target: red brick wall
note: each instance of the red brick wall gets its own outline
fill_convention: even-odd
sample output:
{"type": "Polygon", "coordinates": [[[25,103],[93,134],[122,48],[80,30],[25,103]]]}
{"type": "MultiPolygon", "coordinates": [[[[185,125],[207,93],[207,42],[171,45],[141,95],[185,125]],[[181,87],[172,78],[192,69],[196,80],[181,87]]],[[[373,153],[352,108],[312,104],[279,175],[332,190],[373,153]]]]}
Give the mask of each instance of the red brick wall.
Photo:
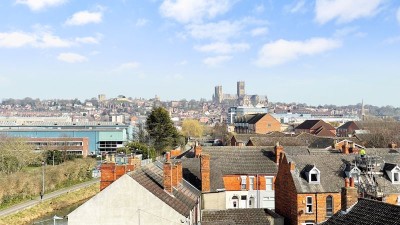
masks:
{"type": "Polygon", "coordinates": [[[290,166],[288,162],[286,156],[285,158],[284,154],[280,162],[278,172],[275,183],[275,209],[277,213],[285,218],[285,225],[293,224],[297,224],[297,212],[298,214],[297,205],[297,192],[291,174],[290,170],[290,166]]]}
{"type": "Polygon", "coordinates": [[[134,170],[134,165],[116,165],[113,163],[106,163],[101,165],[101,174],[100,187],[100,191],[107,187],[116,180],[122,176],[126,173],[134,170]]]}
{"type": "Polygon", "coordinates": [[[319,223],[324,221],[328,219],[326,216],[326,199],[329,195],[333,197],[333,215],[341,209],[341,193],[312,193],[308,194],[297,194],[297,204],[298,210],[297,208],[298,219],[296,224],[300,224],[309,221],[315,221],[319,223]],[[313,200],[313,208],[312,213],[306,213],[306,196],[311,196],[313,200]]]}
{"type": "MultiPolygon", "coordinates": [[[[242,182],[241,176],[245,176],[243,175],[224,175],[223,178],[224,186],[227,191],[238,191],[242,190],[241,187],[241,180],[242,182]]],[[[250,181],[249,176],[254,176],[254,186],[253,190],[266,190],[266,185],[265,176],[273,176],[275,175],[262,174],[259,174],[257,179],[257,175],[245,175],[247,176],[246,181],[246,190],[250,190],[250,181]]],[[[273,185],[273,191],[275,188],[273,183],[273,185]]],[[[275,177],[274,177],[274,181],[275,181],[275,177]]]]}
{"type": "Polygon", "coordinates": [[[269,114],[267,114],[261,118],[258,122],[253,125],[255,125],[254,129],[254,133],[261,134],[265,134],[269,132],[276,131],[281,131],[281,126],[280,122],[275,119],[274,117],[269,114]],[[269,125],[271,126],[268,126],[269,125]]]}

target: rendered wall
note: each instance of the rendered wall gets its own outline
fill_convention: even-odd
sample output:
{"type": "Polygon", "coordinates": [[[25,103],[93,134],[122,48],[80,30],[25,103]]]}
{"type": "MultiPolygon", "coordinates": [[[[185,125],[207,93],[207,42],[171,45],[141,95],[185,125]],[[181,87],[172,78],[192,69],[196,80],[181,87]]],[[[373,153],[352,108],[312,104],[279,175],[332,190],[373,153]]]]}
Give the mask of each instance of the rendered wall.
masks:
{"type": "Polygon", "coordinates": [[[101,192],[72,212],[68,216],[68,225],[116,225],[114,224],[122,225],[139,224],[139,217],[140,219],[140,224],[155,224],[172,225],[181,224],[181,221],[186,221],[186,218],[174,210],[130,177],[128,175],[124,175],[101,192]]]}

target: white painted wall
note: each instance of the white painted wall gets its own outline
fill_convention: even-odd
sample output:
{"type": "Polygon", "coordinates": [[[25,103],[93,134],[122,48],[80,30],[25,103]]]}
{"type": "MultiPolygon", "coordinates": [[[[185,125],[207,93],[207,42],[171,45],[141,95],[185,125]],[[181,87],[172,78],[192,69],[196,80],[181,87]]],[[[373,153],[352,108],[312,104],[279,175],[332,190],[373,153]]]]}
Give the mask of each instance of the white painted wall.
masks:
{"type": "Polygon", "coordinates": [[[124,175],[98,194],[68,215],[68,225],[116,225],[114,224],[122,225],[144,225],[159,224],[168,225],[185,224],[180,221],[186,221],[187,219],[182,215],[177,212],[130,177],[128,175],[124,175]],[[140,224],[139,221],[139,215],[140,217],[140,224]]]}
{"type": "Polygon", "coordinates": [[[254,190],[252,191],[226,191],[226,200],[225,205],[226,209],[230,209],[234,208],[232,202],[232,197],[236,195],[238,197],[239,201],[239,208],[243,208],[243,201],[241,200],[241,196],[245,195],[247,200],[246,206],[248,209],[250,205],[249,201],[250,197],[254,197],[255,203],[254,209],[255,208],[263,208],[274,209],[275,207],[275,195],[274,191],[267,191],[263,190],[257,191],[258,190],[254,190]],[[266,204],[262,200],[267,199],[271,201],[268,205],[264,205],[266,204]]]}

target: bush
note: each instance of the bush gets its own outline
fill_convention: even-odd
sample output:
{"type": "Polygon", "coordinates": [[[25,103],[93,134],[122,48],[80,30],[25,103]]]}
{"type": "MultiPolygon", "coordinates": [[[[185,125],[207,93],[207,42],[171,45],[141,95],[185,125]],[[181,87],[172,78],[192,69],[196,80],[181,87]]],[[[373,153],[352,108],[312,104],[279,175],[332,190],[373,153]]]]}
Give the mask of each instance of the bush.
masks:
{"type": "MultiPolygon", "coordinates": [[[[3,183],[0,187],[0,208],[34,196],[39,196],[42,189],[42,167],[36,167],[26,171],[21,171],[10,174],[0,174],[0,183],[3,183]]],[[[76,159],[72,161],[68,161],[62,164],[54,166],[49,165],[45,166],[45,193],[53,191],[56,189],[61,188],[81,182],[92,178],[91,175],[91,170],[96,166],[96,161],[90,157],[85,159],[76,159]]]]}

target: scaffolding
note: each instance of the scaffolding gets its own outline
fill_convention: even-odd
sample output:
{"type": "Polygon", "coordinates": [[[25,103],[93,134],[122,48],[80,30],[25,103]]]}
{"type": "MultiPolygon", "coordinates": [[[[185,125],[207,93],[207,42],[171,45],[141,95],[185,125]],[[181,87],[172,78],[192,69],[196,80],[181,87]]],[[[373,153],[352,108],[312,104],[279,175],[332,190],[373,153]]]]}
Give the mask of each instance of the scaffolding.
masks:
{"type": "Polygon", "coordinates": [[[356,166],[360,169],[361,173],[357,176],[358,186],[358,190],[360,194],[363,198],[369,198],[377,200],[382,201],[385,196],[385,185],[379,183],[377,177],[379,176],[383,176],[381,169],[384,164],[384,162],[381,157],[377,156],[365,156],[367,155],[361,156],[357,155],[352,165],[352,166],[356,166]]]}

